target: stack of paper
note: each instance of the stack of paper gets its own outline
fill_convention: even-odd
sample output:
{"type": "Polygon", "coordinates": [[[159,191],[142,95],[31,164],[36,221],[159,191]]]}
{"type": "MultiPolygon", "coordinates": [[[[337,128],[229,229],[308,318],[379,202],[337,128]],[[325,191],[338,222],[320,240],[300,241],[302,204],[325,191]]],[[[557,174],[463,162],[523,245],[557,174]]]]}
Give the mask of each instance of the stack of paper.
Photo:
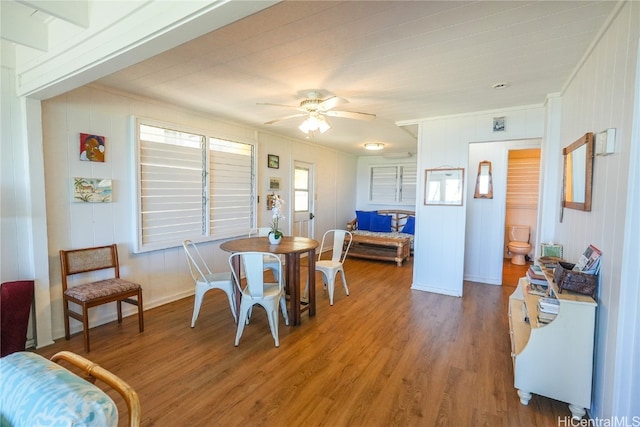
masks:
{"type": "Polygon", "coordinates": [[[539,299],[538,304],[539,310],[546,313],[557,314],[559,311],[559,300],[553,298],[544,297],[539,299]]]}
{"type": "Polygon", "coordinates": [[[559,301],[554,298],[543,297],[538,300],[538,322],[542,324],[546,324],[554,320],[557,315],[559,311],[559,301]]]}

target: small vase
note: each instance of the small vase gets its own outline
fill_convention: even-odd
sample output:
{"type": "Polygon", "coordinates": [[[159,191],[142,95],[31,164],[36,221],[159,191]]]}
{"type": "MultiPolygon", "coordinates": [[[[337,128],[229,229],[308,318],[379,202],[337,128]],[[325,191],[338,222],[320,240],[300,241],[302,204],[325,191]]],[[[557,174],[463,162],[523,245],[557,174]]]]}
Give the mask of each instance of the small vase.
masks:
{"type": "Polygon", "coordinates": [[[276,238],[274,233],[270,232],[268,236],[271,245],[272,244],[280,244],[281,240],[281,236],[276,238]]]}

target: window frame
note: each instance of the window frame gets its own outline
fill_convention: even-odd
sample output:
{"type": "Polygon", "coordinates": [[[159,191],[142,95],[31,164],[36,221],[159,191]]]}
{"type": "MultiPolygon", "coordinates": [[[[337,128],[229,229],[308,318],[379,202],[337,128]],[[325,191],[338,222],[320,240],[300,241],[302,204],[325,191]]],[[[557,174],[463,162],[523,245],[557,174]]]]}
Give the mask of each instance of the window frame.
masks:
{"type": "Polygon", "coordinates": [[[212,234],[210,218],[213,200],[212,189],[210,185],[212,161],[212,154],[211,139],[250,145],[251,155],[250,164],[248,165],[250,177],[249,202],[250,209],[249,222],[246,232],[255,226],[257,219],[257,173],[258,145],[257,140],[227,135],[211,130],[198,129],[184,125],[136,116],[131,116],[131,131],[133,158],[133,176],[135,187],[133,194],[135,215],[134,231],[135,235],[135,253],[142,253],[182,246],[183,240],[188,239],[199,242],[215,241],[230,238],[244,236],[245,230],[230,233],[212,234]],[[143,211],[140,126],[144,125],[197,135],[203,138],[202,156],[201,160],[203,167],[201,227],[201,234],[197,235],[186,233],[178,237],[156,242],[144,242],[143,229],[143,211]]]}
{"type": "Polygon", "coordinates": [[[391,163],[387,164],[378,164],[369,166],[369,180],[368,203],[378,205],[392,205],[411,206],[416,204],[417,190],[417,164],[401,163],[391,163]],[[387,181],[386,185],[394,187],[394,195],[393,200],[385,199],[374,199],[374,195],[376,194],[374,178],[374,169],[395,169],[395,179],[387,181]],[[406,178],[405,168],[412,168],[415,176],[415,181],[411,183],[407,182],[406,178]],[[405,188],[409,185],[413,185],[413,197],[409,197],[405,196],[405,188]]]}

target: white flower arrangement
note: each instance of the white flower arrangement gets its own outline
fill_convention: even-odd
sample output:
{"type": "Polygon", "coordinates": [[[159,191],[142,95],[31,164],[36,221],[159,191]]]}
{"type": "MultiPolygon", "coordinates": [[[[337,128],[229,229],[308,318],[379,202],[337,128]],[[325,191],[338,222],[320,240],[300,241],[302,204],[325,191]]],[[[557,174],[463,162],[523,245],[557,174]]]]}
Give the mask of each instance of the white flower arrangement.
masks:
{"type": "Polygon", "coordinates": [[[282,208],[284,204],[284,200],[278,195],[274,195],[274,203],[272,209],[272,215],[271,230],[270,234],[273,234],[274,238],[278,239],[282,237],[283,235],[282,231],[279,228],[279,220],[286,218],[282,214],[282,208]]]}

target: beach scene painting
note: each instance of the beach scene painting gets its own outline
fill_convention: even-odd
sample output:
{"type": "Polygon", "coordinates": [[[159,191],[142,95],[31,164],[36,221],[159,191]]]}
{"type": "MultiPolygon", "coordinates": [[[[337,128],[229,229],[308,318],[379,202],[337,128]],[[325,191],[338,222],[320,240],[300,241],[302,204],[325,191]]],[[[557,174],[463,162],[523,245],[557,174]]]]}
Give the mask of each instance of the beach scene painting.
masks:
{"type": "Polygon", "coordinates": [[[110,179],[73,177],[73,202],[90,203],[108,203],[112,202],[112,180],[110,179]]]}

